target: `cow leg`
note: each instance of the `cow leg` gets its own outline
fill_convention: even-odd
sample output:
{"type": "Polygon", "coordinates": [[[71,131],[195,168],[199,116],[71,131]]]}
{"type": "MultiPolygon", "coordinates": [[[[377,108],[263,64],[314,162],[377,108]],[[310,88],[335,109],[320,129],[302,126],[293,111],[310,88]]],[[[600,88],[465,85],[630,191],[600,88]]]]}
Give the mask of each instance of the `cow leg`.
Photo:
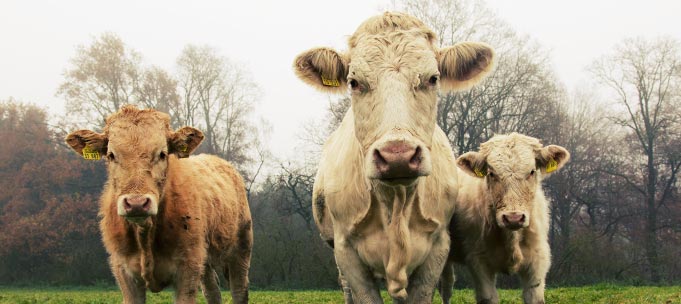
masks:
{"type": "Polygon", "coordinates": [[[338,270],[339,272],[339,281],[343,292],[345,304],[354,304],[352,291],[348,283],[339,268],[338,270]]]}
{"type": "Polygon", "coordinates": [[[234,252],[227,262],[226,276],[228,277],[233,303],[238,304],[246,304],[249,300],[249,277],[248,279],[249,272],[253,238],[252,233],[251,222],[249,221],[241,227],[238,234],[238,241],[234,249],[234,252]]]}
{"type": "Polygon", "coordinates": [[[520,269],[518,273],[520,277],[523,288],[523,297],[524,303],[535,304],[544,303],[545,278],[550,266],[550,258],[548,244],[538,252],[544,252],[548,254],[538,254],[528,266],[520,269]]]}
{"type": "Polygon", "coordinates": [[[201,275],[203,272],[203,264],[196,264],[186,260],[185,264],[179,265],[176,276],[175,283],[175,303],[185,303],[192,304],[196,303],[197,290],[201,279],[201,275]]]}
{"type": "Polygon", "coordinates": [[[498,293],[495,287],[496,281],[496,274],[485,265],[477,261],[468,262],[468,268],[471,274],[473,280],[475,292],[476,302],[479,304],[495,304],[499,303],[498,293]]]}
{"type": "Polygon", "coordinates": [[[201,286],[202,292],[208,304],[217,304],[222,303],[218,276],[214,269],[210,265],[206,265],[204,271],[202,278],[201,286]]]}
{"type": "Polygon", "coordinates": [[[449,252],[450,243],[448,235],[444,233],[444,237],[440,237],[440,239],[434,243],[430,253],[425,260],[410,276],[407,291],[408,294],[407,303],[432,303],[433,295],[436,285],[446,263],[449,252]]]}
{"type": "Polygon", "coordinates": [[[523,288],[523,297],[524,303],[529,304],[543,304],[544,302],[545,276],[537,275],[530,269],[528,269],[523,271],[519,271],[521,281],[523,288]]]}
{"type": "Polygon", "coordinates": [[[250,261],[250,252],[248,259],[242,257],[241,259],[231,261],[227,267],[227,274],[231,293],[234,304],[243,304],[248,303],[249,297],[249,290],[248,292],[249,281],[248,277],[250,261]]]}
{"type": "Polygon", "coordinates": [[[123,295],[123,304],[140,304],[146,302],[146,287],[144,281],[141,277],[136,278],[132,276],[125,270],[121,264],[117,262],[112,257],[112,270],[115,278],[123,295]]]}
{"type": "Polygon", "coordinates": [[[366,266],[362,262],[357,253],[353,248],[342,242],[337,241],[335,245],[334,253],[339,272],[342,274],[351,290],[354,303],[361,304],[366,304],[383,303],[383,302],[372,274],[366,266]]]}
{"type": "Polygon", "coordinates": [[[445,263],[440,280],[438,286],[439,292],[442,299],[442,304],[449,304],[452,294],[453,287],[455,280],[454,267],[454,263],[450,261],[445,263]]]}

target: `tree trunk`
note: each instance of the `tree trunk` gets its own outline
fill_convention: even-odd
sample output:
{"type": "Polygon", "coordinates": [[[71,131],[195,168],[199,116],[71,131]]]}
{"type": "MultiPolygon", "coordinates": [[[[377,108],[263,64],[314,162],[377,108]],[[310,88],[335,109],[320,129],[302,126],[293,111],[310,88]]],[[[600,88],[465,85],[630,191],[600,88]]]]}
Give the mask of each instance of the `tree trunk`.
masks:
{"type": "Polygon", "coordinates": [[[653,144],[649,142],[649,148],[647,152],[648,159],[647,168],[648,174],[647,178],[646,217],[645,238],[646,254],[650,269],[650,275],[653,282],[660,282],[658,250],[656,235],[657,211],[655,199],[656,189],[656,178],[657,176],[654,164],[654,155],[653,144]]]}

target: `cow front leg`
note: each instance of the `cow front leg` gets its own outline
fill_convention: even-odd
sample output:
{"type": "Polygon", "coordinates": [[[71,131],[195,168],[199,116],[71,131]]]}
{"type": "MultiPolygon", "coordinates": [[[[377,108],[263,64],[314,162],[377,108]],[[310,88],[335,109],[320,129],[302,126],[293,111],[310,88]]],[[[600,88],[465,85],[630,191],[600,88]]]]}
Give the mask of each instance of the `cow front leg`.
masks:
{"type": "Polygon", "coordinates": [[[175,282],[175,303],[180,304],[192,304],[196,303],[196,298],[201,278],[201,274],[203,273],[203,263],[192,263],[188,260],[186,264],[179,265],[176,275],[175,282]]]}
{"type": "MultiPolygon", "coordinates": [[[[531,263],[525,267],[521,268],[518,273],[523,287],[523,299],[525,304],[543,304],[545,300],[544,298],[545,282],[546,275],[550,267],[550,256],[547,254],[540,254],[535,256],[531,263]]],[[[539,252],[548,252],[548,243],[544,249],[539,252]]]]}
{"type": "Polygon", "coordinates": [[[351,289],[352,297],[355,304],[368,304],[383,303],[383,302],[372,274],[366,266],[362,262],[354,248],[343,242],[336,242],[334,252],[334,254],[339,271],[351,289]]]}
{"type": "Polygon", "coordinates": [[[144,281],[140,275],[136,276],[126,271],[121,263],[112,257],[111,260],[111,266],[113,274],[120,289],[123,295],[123,304],[141,304],[146,302],[146,286],[144,281]]]}
{"type": "Polygon", "coordinates": [[[410,276],[407,290],[408,294],[407,303],[421,304],[422,303],[432,303],[433,294],[436,286],[447,260],[450,244],[449,238],[446,234],[438,239],[434,243],[430,253],[425,260],[410,276]]]}
{"type": "Polygon", "coordinates": [[[354,304],[353,298],[352,291],[347,281],[343,275],[340,269],[341,268],[338,268],[339,274],[339,282],[341,286],[343,292],[344,300],[345,304],[354,304]]]}
{"type": "Polygon", "coordinates": [[[447,261],[444,266],[438,285],[439,292],[442,299],[442,304],[449,304],[452,294],[453,286],[455,281],[454,266],[454,262],[450,261],[447,261]]]}
{"type": "Polygon", "coordinates": [[[474,259],[467,263],[473,280],[474,285],[476,302],[479,304],[495,304],[499,303],[498,293],[495,286],[496,282],[496,273],[490,270],[485,264],[474,259]]]}

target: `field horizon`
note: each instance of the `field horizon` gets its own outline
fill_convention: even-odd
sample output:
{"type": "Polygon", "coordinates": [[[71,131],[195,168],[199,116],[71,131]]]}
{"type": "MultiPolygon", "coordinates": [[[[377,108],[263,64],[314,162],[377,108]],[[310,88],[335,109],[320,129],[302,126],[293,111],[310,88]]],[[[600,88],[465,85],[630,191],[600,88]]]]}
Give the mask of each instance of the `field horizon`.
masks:
{"type": "MultiPolygon", "coordinates": [[[[576,287],[566,287],[546,288],[546,303],[620,303],[624,304],[645,303],[681,304],[681,286],[632,286],[605,284],[592,285],[594,286],[576,287]]],[[[116,286],[101,286],[42,287],[38,288],[24,287],[0,286],[0,304],[47,303],[53,304],[72,303],[121,303],[122,297],[116,286]]],[[[302,304],[331,303],[343,303],[343,298],[340,290],[256,290],[250,291],[250,303],[298,303],[302,304]]],[[[499,289],[500,303],[507,304],[522,303],[521,289],[499,289]]],[[[456,289],[453,294],[452,303],[475,303],[473,289],[456,289]]],[[[147,292],[147,303],[171,303],[173,296],[173,291],[169,289],[156,294],[147,292]]],[[[223,303],[232,303],[229,291],[223,290],[223,303]]],[[[440,298],[436,291],[433,304],[441,304],[440,298]]],[[[392,303],[384,290],[382,293],[385,303],[392,303]]],[[[197,298],[197,303],[205,303],[204,297],[200,294],[197,298]]]]}

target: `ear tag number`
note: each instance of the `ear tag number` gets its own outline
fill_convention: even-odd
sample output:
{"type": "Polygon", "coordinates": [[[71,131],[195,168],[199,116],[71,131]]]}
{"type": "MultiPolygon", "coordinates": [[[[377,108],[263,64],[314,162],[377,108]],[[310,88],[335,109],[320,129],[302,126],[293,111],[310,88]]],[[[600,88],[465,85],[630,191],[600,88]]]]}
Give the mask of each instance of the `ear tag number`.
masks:
{"type": "Polygon", "coordinates": [[[547,164],[546,171],[548,173],[552,172],[556,170],[557,170],[557,161],[553,159],[550,159],[547,164]]]}
{"type": "Polygon", "coordinates": [[[82,154],[85,160],[100,160],[100,155],[98,151],[87,146],[82,149],[82,154]]]}
{"type": "Polygon", "coordinates": [[[338,80],[334,79],[329,79],[325,77],[322,75],[321,77],[323,85],[327,86],[338,87],[340,86],[340,84],[338,80]]]}
{"type": "Polygon", "coordinates": [[[487,175],[486,169],[482,168],[476,168],[475,167],[474,172],[478,177],[483,177],[487,175]]]}

